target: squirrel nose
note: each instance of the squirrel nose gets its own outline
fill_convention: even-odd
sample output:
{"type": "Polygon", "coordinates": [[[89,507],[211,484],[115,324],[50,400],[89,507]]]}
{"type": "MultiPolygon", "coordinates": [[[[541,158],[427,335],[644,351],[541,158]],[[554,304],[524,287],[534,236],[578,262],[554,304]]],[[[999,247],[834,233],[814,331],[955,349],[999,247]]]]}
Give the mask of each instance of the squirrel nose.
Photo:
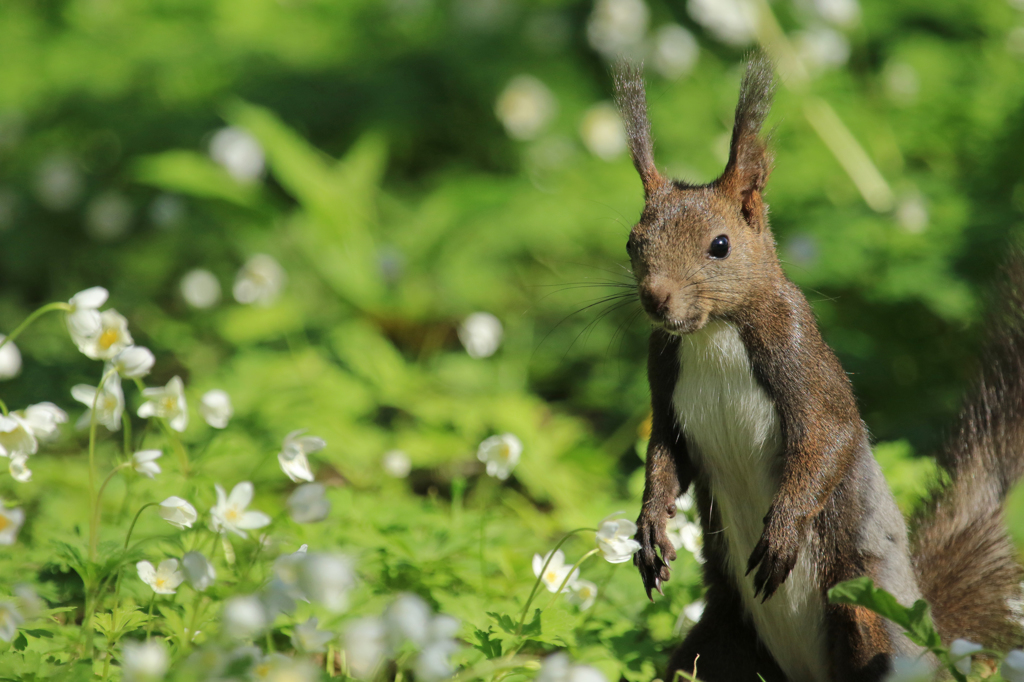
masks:
{"type": "Polygon", "coordinates": [[[657,281],[651,281],[640,287],[639,295],[641,303],[643,307],[650,317],[657,319],[662,319],[666,316],[671,298],[671,292],[663,282],[657,281]]]}

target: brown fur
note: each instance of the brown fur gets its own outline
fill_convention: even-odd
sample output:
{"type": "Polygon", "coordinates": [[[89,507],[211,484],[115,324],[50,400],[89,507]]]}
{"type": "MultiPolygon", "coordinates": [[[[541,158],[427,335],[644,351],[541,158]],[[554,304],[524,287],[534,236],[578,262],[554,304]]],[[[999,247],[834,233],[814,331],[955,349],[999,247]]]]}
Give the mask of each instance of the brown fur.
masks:
{"type": "Polygon", "coordinates": [[[1024,596],[1020,587],[1024,573],[1016,560],[1016,551],[1003,523],[1002,505],[1008,491],[1021,476],[1024,465],[1024,271],[1024,255],[1017,248],[1004,270],[995,313],[991,318],[979,375],[961,410],[955,429],[939,459],[950,476],[949,484],[937,490],[922,511],[915,516],[914,557],[922,589],[932,607],[934,619],[945,642],[960,636],[999,650],[1021,645],[1024,639],[1019,618],[1008,606],[1008,600],[1020,603],[1024,596]]]}
{"type": "MultiPolygon", "coordinates": [[[[642,78],[638,68],[622,67],[617,74],[617,92],[633,159],[644,186],[647,203],[627,245],[642,304],[653,322],[648,365],[653,415],[642,510],[637,522],[641,549],[634,558],[648,595],[669,577],[674,551],[664,531],[677,495],[694,483],[705,541],[705,582],[708,587],[706,613],[674,656],[669,672],[697,669],[703,680],[732,680],[758,672],[768,680],[785,678],[753,630],[726,564],[726,542],[707,478],[691,458],[671,401],[679,372],[679,336],[702,329],[710,320],[726,320],[738,328],[756,379],[772,401],[780,422],[783,446],[777,462],[777,489],[748,565],[757,594],[768,600],[787,579],[802,551],[812,558],[823,604],[828,589],[840,581],[867,574],[906,603],[927,594],[944,639],[974,635],[981,643],[1020,641],[1007,619],[1006,596],[1019,596],[1019,571],[1001,523],[1001,502],[1010,484],[1020,476],[1024,438],[1024,321],[1016,335],[999,334],[991,352],[1014,370],[1006,380],[1001,370],[985,374],[946,456],[954,482],[933,500],[917,534],[914,575],[904,523],[873,458],[848,377],[819,332],[810,305],[780,267],[763,196],[773,160],[760,133],[773,92],[771,63],[759,53],[751,58],[741,87],[729,161],[720,179],[698,187],[664,178],[655,167],[642,78]],[[727,237],[731,248],[726,258],[711,257],[710,246],[719,235],[727,237]]],[[[824,605],[830,673],[836,680],[879,680],[889,671],[893,655],[918,653],[894,625],[859,607],[824,605]]],[[[1024,278],[1014,283],[1016,310],[1024,309],[1024,278]]]]}

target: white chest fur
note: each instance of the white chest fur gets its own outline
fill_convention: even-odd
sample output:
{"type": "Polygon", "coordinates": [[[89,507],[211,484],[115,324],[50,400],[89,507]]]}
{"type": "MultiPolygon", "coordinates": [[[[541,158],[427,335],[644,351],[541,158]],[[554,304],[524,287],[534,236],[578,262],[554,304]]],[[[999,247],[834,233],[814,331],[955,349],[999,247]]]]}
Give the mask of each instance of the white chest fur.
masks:
{"type": "Polygon", "coordinates": [[[706,474],[728,544],[727,563],[741,597],[762,640],[792,682],[827,680],[826,649],[823,610],[812,563],[803,551],[792,574],[770,600],[764,604],[753,596],[753,574],[745,576],[748,559],[763,530],[763,521],[778,485],[775,466],[781,445],[779,418],[773,403],[752,373],[748,354],[736,327],[727,322],[711,322],[702,330],[682,337],[680,352],[681,373],[673,394],[673,403],[692,458],[706,474]]]}

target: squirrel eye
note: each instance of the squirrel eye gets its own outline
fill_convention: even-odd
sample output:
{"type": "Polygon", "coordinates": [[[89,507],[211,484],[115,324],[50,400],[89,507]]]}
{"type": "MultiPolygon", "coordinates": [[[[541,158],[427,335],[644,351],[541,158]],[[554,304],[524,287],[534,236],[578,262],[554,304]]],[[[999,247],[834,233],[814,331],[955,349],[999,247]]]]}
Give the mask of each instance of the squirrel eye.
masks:
{"type": "Polygon", "coordinates": [[[719,235],[712,240],[708,250],[708,255],[713,258],[718,259],[724,259],[729,255],[730,249],[729,238],[725,235],[719,235]]]}

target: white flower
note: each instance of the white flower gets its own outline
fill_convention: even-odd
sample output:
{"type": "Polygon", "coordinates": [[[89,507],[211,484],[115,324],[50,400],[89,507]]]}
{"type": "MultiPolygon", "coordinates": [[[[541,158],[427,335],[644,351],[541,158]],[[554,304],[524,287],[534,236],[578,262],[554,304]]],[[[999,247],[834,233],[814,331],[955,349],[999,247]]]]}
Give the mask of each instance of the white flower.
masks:
{"type": "Polygon", "coordinates": [[[213,523],[213,530],[220,532],[232,532],[243,538],[249,537],[245,531],[265,527],[271,523],[271,517],[259,511],[245,511],[252,499],[254,491],[252,482],[245,481],[236,484],[227,497],[224,490],[219,484],[215,485],[218,502],[210,511],[213,523]]]}
{"type": "Polygon", "coordinates": [[[679,513],[674,517],[669,519],[666,525],[666,533],[674,549],[684,548],[693,554],[698,562],[703,562],[702,549],[702,532],[700,526],[688,520],[679,513]]]}
{"type": "Polygon", "coordinates": [[[644,0],[597,0],[587,23],[586,31],[589,45],[609,60],[613,60],[636,49],[643,39],[646,33],[650,16],[649,10],[644,0]]]}
{"type": "Polygon", "coordinates": [[[229,396],[225,391],[218,389],[212,389],[204,394],[201,399],[198,410],[203,419],[212,427],[219,429],[225,429],[233,415],[233,407],[229,396]]]}
{"type": "Polygon", "coordinates": [[[676,79],[690,72],[697,62],[699,55],[699,47],[697,41],[689,31],[677,24],[670,24],[660,27],[654,37],[654,43],[653,66],[658,73],[668,79],[676,79]]]}
{"type": "Polygon", "coordinates": [[[284,472],[293,482],[301,480],[306,481],[313,481],[314,477],[307,459],[307,455],[318,451],[326,447],[326,442],[321,438],[313,436],[303,436],[305,429],[301,429],[289,433],[283,441],[282,450],[278,455],[279,464],[284,472]]]}
{"type": "Polygon", "coordinates": [[[539,554],[535,554],[532,561],[533,574],[541,579],[542,584],[552,593],[558,592],[564,581],[567,585],[560,590],[564,593],[571,591],[569,585],[578,579],[579,569],[572,571],[572,565],[565,565],[565,557],[562,550],[556,550],[553,555],[549,553],[543,557],[539,554]],[[546,561],[547,567],[543,568],[546,561]]]}
{"type": "Polygon", "coordinates": [[[356,579],[351,560],[345,555],[312,553],[307,555],[299,566],[297,586],[308,599],[321,604],[330,611],[339,612],[345,609],[348,603],[348,593],[355,584],[356,579]]]}
{"type": "Polygon", "coordinates": [[[500,480],[506,480],[518,462],[523,449],[522,443],[514,434],[506,433],[506,434],[491,436],[480,443],[477,455],[478,459],[486,464],[487,474],[500,480]]]}
{"type": "Polygon", "coordinates": [[[795,42],[799,55],[813,72],[820,72],[841,67],[847,63],[850,55],[850,44],[844,35],[832,29],[825,27],[818,27],[797,33],[795,42]]]}
{"type": "Polygon", "coordinates": [[[362,679],[370,679],[375,671],[382,661],[386,652],[385,635],[385,627],[382,619],[375,617],[366,617],[351,622],[347,627],[343,639],[346,660],[353,676],[362,679]]]}
{"type": "Polygon", "coordinates": [[[408,455],[404,452],[400,450],[390,450],[382,455],[382,467],[387,474],[395,478],[404,478],[408,476],[411,470],[412,464],[408,455]]]}
{"type": "Polygon", "coordinates": [[[286,282],[287,276],[283,268],[271,256],[264,254],[258,254],[251,257],[237,273],[233,289],[234,298],[238,303],[247,304],[270,305],[278,297],[286,282]]]}
{"type": "Polygon", "coordinates": [[[153,479],[155,475],[161,473],[161,467],[154,461],[162,456],[162,450],[155,449],[136,451],[132,457],[132,465],[135,471],[139,474],[153,479]]]}
{"type": "Polygon", "coordinates": [[[237,181],[243,183],[250,183],[258,179],[263,174],[265,162],[263,149],[257,140],[247,130],[232,126],[220,129],[212,137],[209,144],[209,153],[211,158],[220,165],[237,181]]]}
{"type": "Polygon", "coordinates": [[[163,560],[156,569],[149,561],[141,561],[136,564],[139,578],[151,587],[156,594],[174,594],[177,588],[185,579],[184,574],[178,570],[178,559],[170,558],[163,560]]]}
{"type": "Polygon", "coordinates": [[[101,328],[101,320],[98,308],[106,302],[109,294],[105,288],[97,286],[78,292],[69,301],[70,310],[67,312],[65,320],[70,334],[80,348],[79,339],[87,339],[99,335],[101,328]]]}
{"type": "Polygon", "coordinates": [[[46,602],[39,597],[31,585],[23,583],[19,583],[14,586],[13,592],[16,598],[18,610],[28,618],[37,618],[46,607],[46,602]]]}
{"type": "Polygon", "coordinates": [[[687,8],[691,17],[722,42],[736,46],[743,46],[750,43],[755,37],[759,20],[757,4],[752,0],[688,0],[687,8]]]}
{"type": "Polygon", "coordinates": [[[3,502],[0,498],[0,545],[12,545],[16,541],[18,532],[25,519],[25,513],[21,508],[7,509],[3,506],[3,502]]]}
{"type": "Polygon", "coordinates": [[[929,219],[928,209],[923,197],[916,191],[903,197],[899,202],[896,209],[896,219],[901,228],[912,234],[919,234],[925,231],[928,225],[929,219]]]}
{"type": "Polygon", "coordinates": [[[175,376],[162,388],[147,388],[142,391],[142,396],[148,400],[138,408],[138,416],[143,418],[158,417],[166,419],[173,430],[184,433],[188,423],[188,412],[183,383],[179,376],[175,376]]]}
{"type": "Polygon", "coordinates": [[[22,456],[26,457],[38,452],[38,443],[31,429],[25,420],[19,417],[15,412],[7,416],[0,415],[0,456],[15,457],[22,456]]]}
{"type": "Polygon", "coordinates": [[[71,390],[73,398],[88,408],[77,421],[76,428],[81,429],[88,428],[91,422],[93,404],[96,403],[96,421],[111,431],[118,431],[121,427],[121,419],[125,404],[119,375],[112,373],[106,377],[98,397],[96,387],[83,384],[75,385],[71,390]]]}
{"type": "Polygon", "coordinates": [[[274,563],[274,576],[262,597],[269,612],[273,614],[281,612],[290,614],[295,610],[295,600],[310,601],[299,586],[302,565],[307,556],[308,545],[303,544],[296,552],[278,557],[274,563]]]}
{"type": "Polygon", "coordinates": [[[605,559],[611,563],[622,563],[630,560],[634,553],[639,550],[640,544],[633,538],[638,530],[636,524],[626,519],[614,519],[609,517],[602,521],[596,535],[596,542],[605,559]]]}
{"type": "Polygon", "coordinates": [[[913,657],[897,655],[893,660],[891,672],[884,678],[884,682],[930,682],[935,679],[936,672],[928,661],[922,657],[913,656],[913,657]]]}
{"type": "Polygon", "coordinates": [[[155,362],[155,358],[150,350],[144,347],[132,345],[126,348],[116,355],[110,363],[123,378],[142,378],[149,374],[155,362]]]}
{"type": "Polygon", "coordinates": [[[813,0],[813,4],[816,11],[824,20],[839,26],[846,27],[850,26],[858,20],[860,13],[860,7],[857,0],[813,0]]]}
{"type": "Polygon", "coordinates": [[[702,600],[697,600],[683,608],[683,613],[687,619],[695,623],[698,622],[703,614],[705,607],[705,602],[702,600]]]}
{"type": "Polygon", "coordinates": [[[43,402],[28,407],[23,411],[17,411],[12,414],[21,418],[28,426],[35,437],[44,442],[50,441],[56,438],[59,433],[59,425],[68,421],[68,414],[51,402],[43,402]]]}
{"type": "Polygon", "coordinates": [[[572,664],[567,654],[560,652],[549,656],[545,659],[536,678],[536,682],[607,682],[605,676],[599,671],[593,667],[579,664],[572,664]]]}
{"type": "Polygon", "coordinates": [[[478,359],[489,357],[495,353],[500,346],[503,336],[503,328],[501,322],[494,315],[484,312],[477,312],[466,317],[458,328],[458,336],[468,355],[473,358],[478,359]]]}
{"type": "Polygon", "coordinates": [[[162,193],[155,198],[149,206],[148,213],[150,219],[156,227],[166,230],[172,229],[182,224],[187,212],[186,202],[179,196],[166,193],[162,193]]]}
{"type": "Polygon", "coordinates": [[[13,479],[18,482],[23,483],[29,482],[32,477],[32,472],[27,467],[27,455],[15,455],[10,458],[9,467],[9,472],[13,479]]]}
{"type": "Polygon", "coordinates": [[[294,627],[291,639],[292,645],[298,650],[307,653],[317,653],[325,651],[327,643],[334,639],[334,632],[318,630],[318,619],[315,617],[310,617],[307,621],[294,627]]]}
{"type": "Polygon", "coordinates": [[[593,106],[585,113],[580,125],[579,133],[584,144],[591,153],[606,161],[613,160],[626,150],[627,144],[624,128],[618,112],[612,104],[607,102],[603,102],[593,106]]]}
{"type": "Polygon", "coordinates": [[[957,670],[964,675],[969,675],[971,671],[971,655],[983,649],[982,645],[963,639],[958,638],[951,643],[949,650],[951,659],[952,659],[957,670]]]}
{"type": "Polygon", "coordinates": [[[305,455],[300,455],[292,459],[285,459],[283,453],[279,453],[278,458],[282,471],[294,482],[301,481],[313,481],[315,477],[311,469],[308,461],[305,455]]]}
{"type": "Polygon", "coordinates": [[[398,651],[406,642],[410,642],[417,648],[421,647],[427,640],[427,631],[431,618],[431,609],[427,602],[417,595],[409,593],[405,593],[398,596],[384,611],[383,620],[388,644],[390,651],[398,651]]]}
{"type": "Polygon", "coordinates": [[[195,590],[201,592],[206,590],[216,580],[216,571],[214,567],[203,554],[197,551],[192,551],[185,554],[182,559],[182,565],[186,579],[195,590]]]}
{"type": "Polygon", "coordinates": [[[124,195],[115,191],[107,191],[93,198],[88,204],[85,211],[85,230],[88,236],[94,240],[102,242],[112,241],[124,236],[130,228],[133,215],[132,205],[124,195]]]}
{"type": "Polygon", "coordinates": [[[420,653],[415,660],[413,667],[416,679],[431,682],[449,678],[455,673],[449,659],[460,648],[457,642],[453,639],[459,628],[459,621],[453,617],[442,614],[434,617],[427,627],[426,640],[420,653]]]}
{"type": "Polygon", "coordinates": [[[1001,676],[1008,682],[1024,682],[1024,651],[1018,649],[1014,649],[1007,654],[1000,669],[1001,676]]]}
{"type": "Polygon", "coordinates": [[[215,305],[220,301],[222,293],[219,281],[213,273],[204,269],[194,269],[185,274],[181,280],[179,286],[182,297],[189,306],[199,309],[206,309],[215,305]]]}
{"type": "Polygon", "coordinates": [[[291,517],[296,523],[314,523],[324,520],[330,512],[331,504],[324,496],[325,488],[322,484],[310,483],[297,487],[289,497],[287,503],[291,517]]]}
{"type": "Polygon", "coordinates": [[[114,309],[108,309],[99,314],[99,327],[94,333],[88,336],[78,336],[72,334],[73,339],[81,352],[91,359],[110,360],[134,342],[129,331],[127,319],[114,309]]]}
{"type": "Polygon", "coordinates": [[[597,598],[598,592],[597,586],[592,582],[581,579],[577,579],[569,586],[572,591],[568,598],[570,602],[578,605],[581,610],[586,610],[591,607],[597,598]]]}
{"type": "Polygon", "coordinates": [[[688,512],[692,510],[694,506],[694,497],[688,490],[678,497],[675,501],[675,505],[678,512],[688,512]]]}
{"type": "Polygon", "coordinates": [[[245,639],[253,637],[264,631],[269,624],[269,616],[262,603],[257,597],[250,595],[248,596],[239,596],[232,598],[225,603],[222,617],[224,629],[229,636],[239,639],[245,639]]]}
{"type": "Polygon", "coordinates": [[[170,661],[165,644],[159,639],[140,642],[126,641],[123,646],[122,655],[122,681],[127,682],[154,682],[163,678],[167,671],[170,661]]]}
{"type": "Polygon", "coordinates": [[[495,107],[495,114],[504,127],[509,136],[518,140],[529,140],[538,136],[553,119],[557,111],[557,102],[554,96],[544,83],[531,75],[518,75],[509,82],[498,98],[495,107]]]}
{"type": "Polygon", "coordinates": [[[12,641],[16,635],[17,629],[24,620],[22,615],[17,608],[15,602],[5,600],[0,602],[0,640],[8,642],[12,641]]]}
{"type": "Polygon", "coordinates": [[[191,528],[193,523],[197,520],[198,516],[194,507],[184,499],[172,495],[159,504],[159,513],[162,518],[172,525],[180,529],[191,528]]]}
{"type": "MultiPolygon", "coordinates": [[[[19,350],[13,341],[4,344],[0,350],[0,380],[5,380],[10,379],[16,376],[20,373],[22,365],[22,358],[19,350]]],[[[7,336],[0,334],[0,343],[2,343],[7,336]]]]}
{"type": "Polygon", "coordinates": [[[37,197],[42,205],[51,211],[60,212],[65,211],[73,207],[80,199],[84,186],[83,176],[75,160],[63,154],[55,154],[46,159],[38,168],[33,188],[37,197]]]}

